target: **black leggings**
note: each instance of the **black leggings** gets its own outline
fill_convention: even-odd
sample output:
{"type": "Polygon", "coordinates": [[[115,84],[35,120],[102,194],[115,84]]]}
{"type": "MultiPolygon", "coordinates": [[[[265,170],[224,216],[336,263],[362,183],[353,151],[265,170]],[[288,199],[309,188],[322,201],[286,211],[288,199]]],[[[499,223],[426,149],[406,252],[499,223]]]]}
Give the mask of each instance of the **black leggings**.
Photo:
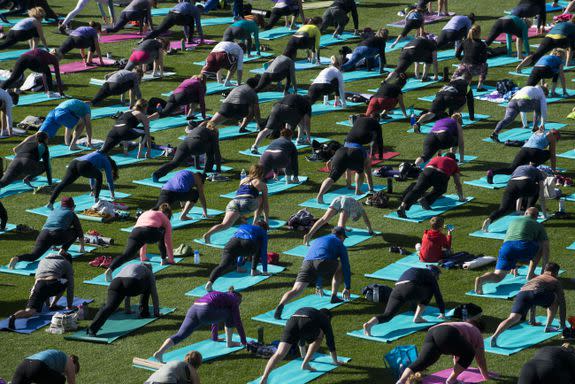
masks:
{"type": "Polygon", "coordinates": [[[128,22],[132,21],[136,21],[139,23],[140,33],[142,33],[144,24],[148,22],[147,17],[147,11],[122,11],[115,25],[111,28],[106,28],[106,33],[115,33],[121,30],[128,22]]]}
{"type": "Polygon", "coordinates": [[[279,21],[282,16],[291,16],[289,15],[297,16],[300,12],[299,8],[290,8],[292,7],[275,8],[275,7],[271,9],[271,14],[270,18],[268,22],[264,28],[264,30],[268,30],[274,27],[277,22],[279,21]]]}
{"type": "Polygon", "coordinates": [[[44,163],[30,158],[20,156],[15,158],[10,163],[4,174],[0,180],[0,189],[8,185],[17,180],[21,180],[25,178],[31,179],[45,172],[45,168],[44,163]]]}
{"type": "Polygon", "coordinates": [[[516,6],[511,12],[511,14],[519,17],[524,18],[537,17],[537,28],[543,27],[546,23],[546,18],[547,14],[545,1],[541,1],[537,0],[536,3],[523,3],[516,6]]]}
{"type": "Polygon", "coordinates": [[[425,20],[421,19],[414,19],[416,20],[409,19],[411,20],[406,20],[404,27],[400,34],[401,37],[406,37],[409,33],[410,31],[421,28],[425,20]]]}
{"type": "Polygon", "coordinates": [[[355,148],[345,148],[345,150],[337,150],[331,160],[331,170],[328,177],[336,183],[347,170],[354,171],[359,174],[364,172],[365,158],[363,149],[355,148]]]}
{"type": "Polygon", "coordinates": [[[433,64],[433,51],[421,50],[417,48],[411,49],[405,49],[401,51],[399,59],[395,71],[397,73],[405,73],[412,64],[416,62],[423,62],[427,64],[433,64]]]}
{"type": "Polygon", "coordinates": [[[333,93],[337,96],[343,97],[346,95],[339,95],[339,82],[337,79],[333,79],[330,83],[314,83],[309,87],[308,91],[308,95],[312,104],[321,99],[325,95],[330,95],[333,93]]]}
{"type": "Polygon", "coordinates": [[[99,197],[103,181],[102,172],[91,163],[88,161],[72,160],[69,164],[65,175],[61,182],[57,185],[52,194],[49,201],[50,205],[54,203],[62,191],[68,186],[72,184],[81,177],[83,177],[95,180],[95,185],[93,189],[94,197],[97,201],[99,197]]]}
{"type": "Polygon", "coordinates": [[[26,30],[15,30],[11,29],[7,34],[4,42],[0,43],[0,50],[4,50],[11,47],[19,42],[23,42],[33,38],[39,38],[37,30],[34,26],[32,29],[26,30]]]}
{"type": "Polygon", "coordinates": [[[432,158],[439,150],[448,149],[457,146],[458,142],[458,137],[451,134],[447,132],[436,133],[430,132],[426,137],[423,144],[423,152],[421,158],[426,162],[432,158]]]}
{"type": "Polygon", "coordinates": [[[509,167],[501,168],[493,170],[493,174],[503,174],[510,175],[514,172],[516,168],[522,165],[526,165],[532,162],[536,166],[540,165],[544,163],[550,159],[550,154],[549,150],[545,150],[534,148],[528,148],[522,147],[517,154],[509,167]]]}
{"type": "Polygon", "coordinates": [[[135,84],[133,80],[129,80],[129,81],[121,83],[115,83],[105,82],[100,88],[98,92],[91,102],[92,105],[96,105],[105,99],[110,96],[117,95],[121,95],[127,92],[133,88],[135,84]]]}
{"type": "Polygon", "coordinates": [[[31,253],[23,254],[18,256],[18,260],[21,261],[33,262],[40,258],[43,254],[54,246],[60,245],[63,250],[67,251],[75,241],[77,238],[77,232],[73,230],[58,230],[54,231],[43,229],[40,232],[36,240],[35,245],[31,253]]]}
{"type": "Polygon", "coordinates": [[[395,286],[389,298],[384,312],[382,315],[376,316],[378,323],[384,323],[389,321],[398,314],[404,305],[408,303],[412,303],[421,304],[427,306],[432,298],[433,294],[429,286],[417,284],[412,282],[407,282],[395,286]]]}
{"type": "Polygon", "coordinates": [[[406,206],[408,210],[417,200],[421,198],[431,205],[446,192],[449,180],[449,176],[437,170],[430,168],[425,168],[419,176],[415,185],[412,190],[407,193],[403,200],[406,206]],[[431,187],[432,189],[430,192],[426,193],[426,191],[431,187]]]}
{"type": "MultiPolygon", "coordinates": [[[[311,38],[307,33],[300,35],[297,34],[292,36],[288,42],[285,50],[283,54],[293,59],[297,58],[297,49],[307,49],[315,51],[315,38],[311,38]]],[[[317,56],[320,56],[319,50],[318,48],[317,56]]]]}
{"type": "Polygon", "coordinates": [[[166,105],[162,110],[160,114],[162,118],[163,117],[171,115],[178,108],[182,106],[186,106],[192,103],[200,103],[196,95],[192,93],[183,91],[185,92],[173,93],[169,98],[166,105]]]}
{"type": "Polygon", "coordinates": [[[55,371],[48,367],[43,361],[37,360],[24,359],[17,368],[12,378],[11,383],[14,384],[65,384],[66,380],[65,376],[61,373],[55,371]]]}
{"type": "Polygon", "coordinates": [[[223,275],[226,271],[236,263],[239,256],[252,257],[252,264],[251,271],[256,271],[259,259],[259,244],[251,240],[232,237],[227,243],[222,253],[220,264],[213,269],[208,280],[211,282],[215,282],[217,278],[223,275]]]}
{"type": "Polygon", "coordinates": [[[571,41],[566,37],[561,39],[555,39],[548,37],[544,37],[542,41],[540,42],[539,46],[535,52],[532,57],[532,63],[536,63],[542,56],[556,48],[571,48],[571,49],[575,48],[575,39],[571,41]]]}
{"type": "Polygon", "coordinates": [[[550,383],[559,384],[572,384],[574,379],[570,372],[565,369],[561,369],[551,361],[533,359],[524,364],[521,370],[517,384],[546,384],[550,383]]]}
{"type": "Polygon", "coordinates": [[[266,88],[266,87],[272,83],[281,81],[286,78],[286,84],[284,90],[288,90],[291,85],[292,81],[289,69],[282,72],[278,72],[274,73],[264,72],[260,78],[258,85],[254,89],[255,92],[260,92],[266,88]]]}
{"type": "Polygon", "coordinates": [[[344,30],[350,19],[347,15],[347,13],[344,9],[337,7],[331,6],[326,10],[322,16],[321,32],[323,35],[329,26],[335,26],[336,28],[334,32],[336,34],[343,34],[344,30]]]}
{"type": "Polygon", "coordinates": [[[494,24],[486,41],[485,42],[488,47],[499,35],[504,33],[513,35],[519,38],[522,38],[522,31],[515,23],[512,19],[500,18],[494,24]]]}
{"type": "Polygon", "coordinates": [[[531,179],[521,179],[517,180],[511,179],[508,183],[504,192],[499,208],[490,214],[489,218],[492,222],[503,216],[509,212],[515,211],[516,207],[516,200],[520,198],[527,199],[527,208],[534,207],[539,197],[539,184],[531,179]]]}
{"type": "MultiPolygon", "coordinates": [[[[207,152],[204,145],[201,141],[195,140],[185,140],[177,146],[176,152],[172,160],[164,165],[154,172],[154,176],[161,178],[176,168],[185,161],[192,156],[199,156],[207,152]]],[[[216,160],[218,164],[220,162],[216,160]]],[[[205,171],[211,171],[210,169],[205,171]]]]}
{"type": "Polygon", "coordinates": [[[0,202],[0,230],[4,230],[6,227],[8,219],[8,213],[1,201],[0,202]]]}
{"type": "Polygon", "coordinates": [[[534,67],[527,81],[527,86],[536,86],[542,79],[546,79],[551,78],[553,83],[557,83],[559,75],[559,73],[554,73],[552,69],[548,67],[534,67]]]}
{"type": "Polygon", "coordinates": [[[442,355],[452,355],[458,357],[457,364],[467,369],[475,357],[475,351],[473,347],[457,329],[448,325],[441,325],[430,329],[425,338],[418,357],[416,361],[408,367],[414,372],[420,372],[437,362],[442,355]]]}
{"type": "Polygon", "coordinates": [[[134,227],[129,237],[125,248],[123,254],[113,259],[113,260],[109,268],[113,271],[125,263],[137,257],[137,255],[141,248],[146,244],[151,244],[158,243],[160,254],[163,261],[166,258],[167,254],[166,248],[164,240],[165,230],[163,227],[134,227]]]}
{"type": "Polygon", "coordinates": [[[23,75],[25,70],[28,69],[34,72],[40,73],[44,75],[46,79],[47,85],[49,90],[53,90],[53,85],[51,71],[49,65],[43,63],[37,58],[33,56],[29,55],[22,55],[16,62],[9,78],[2,83],[1,88],[4,89],[8,89],[13,88],[15,84],[19,82],[23,75]]]}
{"type": "Polygon", "coordinates": [[[445,48],[449,45],[465,38],[467,33],[466,29],[461,29],[459,30],[442,30],[438,38],[437,43],[437,49],[439,50],[445,48]]]}
{"type": "Polygon", "coordinates": [[[258,163],[264,167],[264,175],[267,175],[270,171],[275,170],[282,169],[286,168],[286,174],[291,175],[293,174],[293,170],[291,168],[291,162],[290,157],[287,153],[283,152],[276,152],[264,151],[258,163]]]}
{"type": "Polygon", "coordinates": [[[149,310],[148,306],[150,293],[151,288],[141,279],[122,277],[117,277],[112,280],[108,289],[107,299],[105,305],[101,307],[89,327],[89,328],[93,333],[97,333],[107,320],[118,308],[126,297],[132,297],[141,295],[140,302],[140,314],[149,316],[149,310]]]}
{"type": "Polygon", "coordinates": [[[145,131],[142,129],[135,129],[129,126],[123,127],[113,127],[109,132],[103,145],[98,152],[109,153],[113,148],[119,144],[124,141],[129,141],[139,139],[143,141],[145,136],[145,131]]]}
{"type": "Polygon", "coordinates": [[[173,207],[174,203],[185,202],[190,201],[194,203],[198,201],[199,195],[198,191],[194,187],[187,192],[178,192],[161,189],[159,197],[154,209],[158,209],[162,203],[167,203],[173,207]]]}
{"type": "Polygon", "coordinates": [[[84,49],[89,48],[90,52],[95,52],[96,46],[93,38],[91,37],[73,36],[69,36],[61,45],[58,49],[59,54],[64,55],[69,52],[73,49],[84,49]]]}
{"type": "Polygon", "coordinates": [[[180,25],[184,27],[184,33],[186,38],[188,42],[191,42],[194,33],[195,19],[190,16],[186,16],[179,13],[169,12],[162,21],[156,29],[148,34],[145,38],[145,40],[153,39],[163,34],[169,30],[176,25],[180,25]]]}
{"type": "Polygon", "coordinates": [[[236,40],[246,40],[247,53],[250,54],[252,49],[252,38],[250,32],[240,27],[230,26],[224,32],[222,41],[232,42],[236,40]]]}

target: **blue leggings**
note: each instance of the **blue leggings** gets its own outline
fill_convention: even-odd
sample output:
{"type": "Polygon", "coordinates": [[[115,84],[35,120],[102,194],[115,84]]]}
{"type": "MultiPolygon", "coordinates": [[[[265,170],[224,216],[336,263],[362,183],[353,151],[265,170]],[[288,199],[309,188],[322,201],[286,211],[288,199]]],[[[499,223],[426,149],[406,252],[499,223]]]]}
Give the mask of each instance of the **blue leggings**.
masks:
{"type": "MultiPolygon", "coordinates": [[[[369,70],[374,66],[375,58],[379,51],[378,49],[365,46],[359,46],[354,49],[351,57],[342,67],[342,71],[350,71],[354,70],[357,63],[364,59],[366,60],[366,65],[369,70]]],[[[380,62],[380,70],[381,68],[381,60],[380,62]]]]}
{"type": "Polygon", "coordinates": [[[231,312],[227,309],[223,308],[214,308],[209,305],[192,305],[189,309],[184,320],[177,333],[169,337],[175,345],[177,344],[191,335],[198,327],[212,324],[217,325],[218,323],[225,322],[227,326],[232,324],[231,312]]]}

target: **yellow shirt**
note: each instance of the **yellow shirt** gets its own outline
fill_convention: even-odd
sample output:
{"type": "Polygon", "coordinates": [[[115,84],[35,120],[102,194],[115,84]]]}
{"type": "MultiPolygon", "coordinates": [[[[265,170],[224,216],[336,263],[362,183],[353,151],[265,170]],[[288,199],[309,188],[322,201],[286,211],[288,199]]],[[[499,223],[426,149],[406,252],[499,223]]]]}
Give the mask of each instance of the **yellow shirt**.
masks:
{"type": "Polygon", "coordinates": [[[315,40],[315,51],[317,52],[319,49],[321,34],[321,33],[318,27],[312,24],[308,24],[301,27],[297,30],[296,34],[300,35],[306,33],[307,33],[310,38],[314,38],[315,40]]]}

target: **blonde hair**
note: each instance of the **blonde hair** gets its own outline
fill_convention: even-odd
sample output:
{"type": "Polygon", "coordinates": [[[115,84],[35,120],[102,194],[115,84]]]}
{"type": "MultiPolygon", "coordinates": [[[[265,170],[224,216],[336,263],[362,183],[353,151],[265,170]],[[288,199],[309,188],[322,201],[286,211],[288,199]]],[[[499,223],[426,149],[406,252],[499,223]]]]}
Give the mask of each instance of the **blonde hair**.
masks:
{"type": "Polygon", "coordinates": [[[265,176],[264,172],[264,168],[262,165],[258,164],[254,164],[250,166],[248,174],[248,178],[251,180],[257,179],[258,180],[262,180],[265,176]]]}
{"type": "Polygon", "coordinates": [[[450,116],[450,117],[455,120],[459,122],[463,121],[462,120],[462,114],[460,113],[455,113],[450,116]]]}
{"type": "Polygon", "coordinates": [[[408,377],[406,384],[414,384],[418,383],[422,381],[422,376],[420,372],[415,372],[417,373],[414,373],[408,377]]]}
{"type": "Polygon", "coordinates": [[[330,60],[333,66],[340,68],[342,64],[342,60],[341,57],[337,56],[331,56],[330,60]]]}
{"type": "Polygon", "coordinates": [[[137,110],[141,112],[145,112],[148,106],[148,101],[145,99],[138,99],[135,103],[133,107],[133,109],[137,110]]]}
{"type": "Polygon", "coordinates": [[[435,216],[430,219],[430,225],[432,229],[437,230],[443,228],[444,222],[445,222],[443,217],[439,216],[435,216]]]}
{"type": "Polygon", "coordinates": [[[377,32],[375,36],[377,37],[384,38],[388,36],[389,32],[386,28],[380,28],[377,32]]]}
{"type": "Polygon", "coordinates": [[[565,49],[560,48],[556,48],[552,50],[551,55],[557,56],[561,58],[563,62],[566,58],[566,53],[565,49]]]}
{"type": "Polygon", "coordinates": [[[43,8],[39,7],[33,7],[35,8],[31,8],[28,12],[28,16],[31,17],[41,20],[44,18],[46,14],[43,8]]]}
{"type": "Polygon", "coordinates": [[[167,203],[163,203],[159,206],[158,210],[160,211],[170,219],[172,218],[172,210],[169,204],[167,203]]]}
{"type": "Polygon", "coordinates": [[[144,74],[144,72],[142,68],[138,66],[134,71],[140,78],[143,78],[144,74]]]}
{"type": "Polygon", "coordinates": [[[217,129],[217,125],[213,122],[211,120],[206,124],[206,128],[210,129],[211,130],[215,130],[217,129]]]}
{"type": "Polygon", "coordinates": [[[478,25],[476,24],[472,26],[468,32],[467,37],[468,40],[473,40],[480,39],[481,37],[481,27],[478,25]]]}

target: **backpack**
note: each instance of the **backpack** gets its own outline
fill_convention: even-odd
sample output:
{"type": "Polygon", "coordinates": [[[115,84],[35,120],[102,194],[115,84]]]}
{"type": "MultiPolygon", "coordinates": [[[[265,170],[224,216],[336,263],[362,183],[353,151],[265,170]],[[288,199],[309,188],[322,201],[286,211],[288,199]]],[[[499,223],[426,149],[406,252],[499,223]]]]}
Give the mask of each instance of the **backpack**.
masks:
{"type": "Polygon", "coordinates": [[[287,224],[288,228],[298,230],[308,230],[312,227],[316,220],[312,214],[306,209],[302,209],[297,212],[290,217],[287,224]]]}
{"type": "Polygon", "coordinates": [[[367,300],[371,302],[383,304],[386,305],[393,289],[385,285],[375,284],[370,284],[362,289],[362,294],[367,300]]]}
{"type": "Polygon", "coordinates": [[[20,87],[20,91],[30,91],[37,92],[45,90],[44,87],[44,81],[42,73],[37,73],[33,72],[25,79],[20,87]]]}
{"type": "Polygon", "coordinates": [[[380,208],[387,208],[389,204],[389,198],[386,193],[385,191],[381,190],[382,191],[378,191],[371,195],[367,198],[365,203],[366,205],[375,207],[380,208]]]}
{"type": "Polygon", "coordinates": [[[499,94],[504,95],[512,91],[518,87],[513,81],[508,79],[503,79],[505,80],[501,80],[496,83],[496,88],[499,94]]]}
{"type": "Polygon", "coordinates": [[[516,147],[522,147],[525,143],[525,141],[523,140],[506,140],[504,144],[505,146],[516,147]]]}
{"type": "Polygon", "coordinates": [[[331,159],[337,150],[343,146],[339,142],[332,140],[324,143],[320,143],[316,140],[312,140],[312,148],[314,153],[317,157],[323,161],[327,161],[331,159]]]}
{"type": "Polygon", "coordinates": [[[27,117],[17,124],[17,128],[19,128],[25,130],[38,130],[42,124],[45,119],[44,117],[31,116],[27,116],[27,117]]]}
{"type": "Polygon", "coordinates": [[[472,303],[467,303],[465,304],[460,304],[454,308],[452,318],[459,319],[463,320],[463,315],[462,315],[464,307],[467,311],[467,319],[473,318],[482,314],[483,312],[481,307],[472,303]]]}
{"type": "Polygon", "coordinates": [[[418,355],[416,345],[407,345],[405,346],[400,346],[396,347],[384,356],[384,360],[388,368],[392,370],[397,378],[399,378],[403,372],[410,364],[416,360],[418,355]]]}
{"type": "Polygon", "coordinates": [[[407,162],[402,162],[399,166],[399,179],[402,180],[410,179],[414,179],[418,177],[420,172],[421,172],[421,169],[413,163],[407,162]]]}
{"type": "Polygon", "coordinates": [[[547,176],[544,181],[543,183],[544,189],[544,195],[545,199],[556,199],[560,197],[561,197],[561,192],[560,190],[556,188],[557,182],[557,178],[554,176],[547,176]]]}

